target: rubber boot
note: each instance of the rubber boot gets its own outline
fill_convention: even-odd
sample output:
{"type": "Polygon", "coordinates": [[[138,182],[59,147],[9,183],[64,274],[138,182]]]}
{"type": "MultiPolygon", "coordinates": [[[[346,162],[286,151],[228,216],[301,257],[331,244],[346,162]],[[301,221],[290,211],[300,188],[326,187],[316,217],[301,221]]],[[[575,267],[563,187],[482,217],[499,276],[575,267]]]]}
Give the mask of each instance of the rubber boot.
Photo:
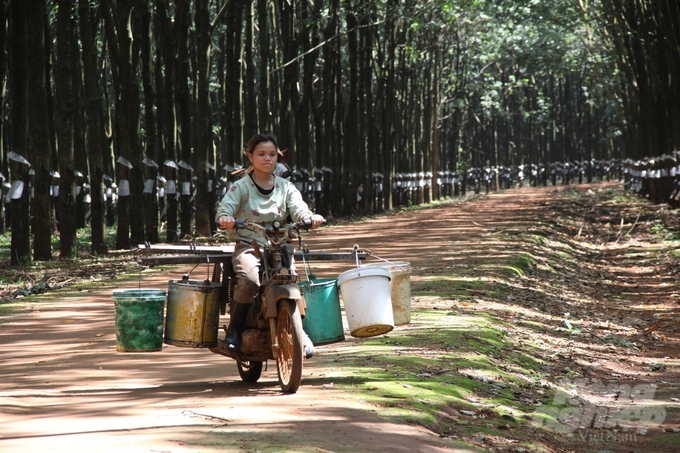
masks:
{"type": "Polygon", "coordinates": [[[228,349],[237,350],[241,347],[242,341],[242,334],[245,325],[245,321],[249,311],[250,304],[244,303],[233,302],[234,306],[232,308],[231,317],[224,342],[228,349]]]}

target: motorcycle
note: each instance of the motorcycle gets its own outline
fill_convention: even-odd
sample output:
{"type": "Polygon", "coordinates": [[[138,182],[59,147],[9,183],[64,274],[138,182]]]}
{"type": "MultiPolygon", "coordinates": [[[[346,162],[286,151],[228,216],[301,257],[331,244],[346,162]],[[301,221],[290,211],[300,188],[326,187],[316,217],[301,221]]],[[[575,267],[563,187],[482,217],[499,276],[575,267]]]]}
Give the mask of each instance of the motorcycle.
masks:
{"type": "MultiPolygon", "coordinates": [[[[283,392],[295,393],[301,384],[303,363],[305,359],[305,335],[302,324],[306,306],[303,295],[297,284],[299,280],[294,268],[292,242],[297,240],[302,249],[300,231],[311,228],[311,222],[286,223],[277,221],[262,225],[237,219],[235,229],[249,229],[262,232],[267,240],[266,246],[261,247],[254,241],[253,248],[260,261],[260,289],[250,307],[242,337],[242,344],[239,350],[230,350],[220,338],[217,342],[217,346],[210,348],[211,352],[229,357],[236,360],[239,374],[243,381],[251,383],[257,382],[261,376],[263,364],[270,360],[276,360],[279,384],[283,392]]],[[[231,310],[236,276],[230,262],[222,262],[221,266],[223,294],[221,313],[225,315],[227,304],[231,310]]]]}

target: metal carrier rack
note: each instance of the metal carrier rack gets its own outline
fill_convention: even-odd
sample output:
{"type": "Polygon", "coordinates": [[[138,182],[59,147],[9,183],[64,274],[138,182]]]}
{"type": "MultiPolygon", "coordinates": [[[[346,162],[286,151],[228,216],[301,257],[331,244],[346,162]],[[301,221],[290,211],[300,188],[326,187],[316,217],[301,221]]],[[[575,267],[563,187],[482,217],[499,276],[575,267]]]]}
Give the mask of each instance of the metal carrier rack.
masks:
{"type": "MultiPolygon", "coordinates": [[[[234,249],[234,245],[204,245],[190,244],[184,245],[162,244],[138,244],[138,264],[147,266],[185,264],[218,263],[230,262],[234,249]]],[[[371,251],[356,248],[352,250],[335,252],[295,250],[294,255],[296,259],[314,261],[346,261],[363,260],[369,255],[371,251]]]]}

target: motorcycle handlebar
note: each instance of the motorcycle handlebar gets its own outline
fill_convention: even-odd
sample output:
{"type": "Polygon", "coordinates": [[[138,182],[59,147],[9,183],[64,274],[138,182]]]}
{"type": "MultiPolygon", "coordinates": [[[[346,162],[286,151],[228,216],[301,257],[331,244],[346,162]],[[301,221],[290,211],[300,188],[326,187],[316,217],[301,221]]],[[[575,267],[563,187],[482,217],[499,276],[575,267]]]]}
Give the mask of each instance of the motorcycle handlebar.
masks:
{"type": "Polygon", "coordinates": [[[271,226],[278,230],[292,228],[297,228],[305,230],[309,230],[312,226],[311,218],[307,218],[297,222],[287,224],[282,222],[277,226],[273,225],[276,221],[271,222],[266,226],[256,223],[247,221],[244,219],[235,219],[234,228],[236,230],[242,229],[248,227],[254,227],[263,231],[266,231],[267,227],[271,226]]]}
{"type": "MultiPolygon", "coordinates": [[[[306,218],[298,222],[290,223],[285,223],[281,221],[272,221],[265,224],[263,223],[256,223],[248,221],[244,219],[235,219],[233,229],[236,230],[247,228],[254,228],[265,232],[269,227],[273,227],[274,230],[279,230],[284,229],[295,228],[306,231],[310,230],[312,227],[312,223],[311,218],[306,218]],[[273,226],[275,222],[279,222],[279,226],[273,226]]],[[[219,222],[216,222],[216,226],[218,230],[227,229],[220,226],[219,222]]],[[[325,219],[323,223],[326,223],[325,219]]]]}

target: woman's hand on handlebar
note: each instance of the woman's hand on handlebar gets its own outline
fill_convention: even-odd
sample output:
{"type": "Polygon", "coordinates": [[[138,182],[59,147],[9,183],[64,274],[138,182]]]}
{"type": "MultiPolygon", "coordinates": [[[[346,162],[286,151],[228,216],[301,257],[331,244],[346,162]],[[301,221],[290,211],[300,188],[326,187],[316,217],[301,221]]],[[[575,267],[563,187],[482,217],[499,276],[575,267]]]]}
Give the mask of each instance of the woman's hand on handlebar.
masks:
{"type": "Polygon", "coordinates": [[[219,229],[230,229],[230,230],[234,228],[235,220],[233,217],[229,216],[223,216],[225,215],[218,217],[217,222],[216,222],[219,229]]]}
{"type": "Polygon", "coordinates": [[[311,222],[311,228],[313,229],[317,228],[322,225],[325,221],[325,218],[322,216],[317,214],[313,214],[309,219],[311,222]]]}

